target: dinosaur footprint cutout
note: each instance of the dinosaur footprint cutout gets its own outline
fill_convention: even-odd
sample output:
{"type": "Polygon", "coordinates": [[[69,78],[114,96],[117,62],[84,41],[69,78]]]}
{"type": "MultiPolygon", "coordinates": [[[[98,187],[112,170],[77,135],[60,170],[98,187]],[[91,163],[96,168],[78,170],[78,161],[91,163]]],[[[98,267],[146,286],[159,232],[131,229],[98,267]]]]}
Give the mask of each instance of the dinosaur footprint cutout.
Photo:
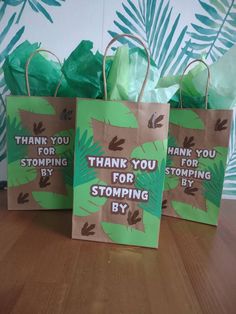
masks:
{"type": "Polygon", "coordinates": [[[70,120],[72,119],[72,115],[73,111],[71,110],[67,110],[66,108],[64,109],[63,110],[60,115],[60,120],[64,121],[63,120],[67,121],[65,120],[70,120]]]}
{"type": "Polygon", "coordinates": [[[48,176],[44,176],[46,177],[41,177],[39,182],[39,186],[40,188],[44,188],[48,186],[48,185],[52,185],[51,184],[49,181],[50,177],[48,176]]]}
{"type": "Polygon", "coordinates": [[[218,119],[216,122],[215,127],[215,131],[222,131],[227,129],[227,124],[228,120],[226,119],[220,120],[222,119],[218,119]]]}
{"type": "Polygon", "coordinates": [[[162,209],[166,209],[167,207],[167,200],[166,199],[162,201],[162,209]]]}
{"type": "Polygon", "coordinates": [[[196,144],[192,141],[194,141],[194,137],[193,136],[189,137],[186,136],[183,143],[183,147],[186,148],[190,148],[194,146],[196,144]]]}
{"type": "Polygon", "coordinates": [[[93,224],[89,225],[87,221],[83,226],[83,228],[81,230],[81,235],[86,236],[94,235],[95,233],[96,232],[92,231],[95,227],[95,224],[93,224]]]}
{"type": "Polygon", "coordinates": [[[164,115],[160,115],[158,116],[156,112],[154,112],[148,122],[148,128],[154,128],[152,129],[158,128],[160,128],[164,125],[160,123],[164,118],[164,115]]]}
{"type": "Polygon", "coordinates": [[[141,221],[141,218],[137,216],[139,216],[139,210],[135,210],[133,213],[130,211],[128,212],[128,216],[127,220],[129,225],[133,225],[141,221]]]}
{"type": "Polygon", "coordinates": [[[45,128],[43,127],[43,123],[40,121],[38,124],[36,123],[33,124],[33,131],[35,135],[38,135],[45,131],[45,128]]]}
{"type": "Polygon", "coordinates": [[[22,193],[22,192],[18,195],[17,199],[17,203],[19,204],[23,204],[29,202],[28,196],[29,198],[29,193],[22,193]]]}
{"type": "Polygon", "coordinates": [[[123,150],[123,147],[120,146],[125,143],[125,139],[118,139],[118,138],[116,135],[111,141],[109,144],[109,147],[108,145],[109,150],[114,151],[119,151],[123,150]]]}
{"type": "Polygon", "coordinates": [[[198,190],[198,188],[195,188],[187,187],[184,189],[184,193],[188,194],[189,195],[195,196],[195,194],[198,190]]]}

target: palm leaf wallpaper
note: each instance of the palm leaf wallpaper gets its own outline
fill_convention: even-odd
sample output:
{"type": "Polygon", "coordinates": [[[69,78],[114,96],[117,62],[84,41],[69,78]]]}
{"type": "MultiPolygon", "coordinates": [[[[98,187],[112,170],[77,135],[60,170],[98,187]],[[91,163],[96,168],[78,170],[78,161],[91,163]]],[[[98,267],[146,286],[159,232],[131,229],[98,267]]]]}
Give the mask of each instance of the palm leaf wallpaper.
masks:
{"type": "MultiPolygon", "coordinates": [[[[35,42],[48,42],[48,36],[55,47],[54,51],[60,54],[61,37],[70,34],[71,42],[70,52],[83,37],[87,35],[87,39],[97,40],[96,48],[102,50],[110,38],[120,33],[131,33],[140,36],[147,46],[151,56],[159,71],[161,77],[180,74],[189,61],[195,58],[204,57],[208,64],[216,62],[230,49],[236,44],[236,0],[191,0],[187,1],[163,0],[99,0],[93,3],[80,0],[1,0],[0,5],[0,162],[4,161],[6,154],[6,144],[5,97],[8,92],[3,76],[2,65],[6,56],[23,40],[34,38],[35,42]],[[83,21],[76,17],[76,12],[83,11],[84,17],[88,11],[94,11],[95,6],[102,9],[97,13],[96,20],[92,25],[88,19],[83,21]],[[41,32],[34,35],[29,32],[31,28],[29,21],[34,21],[41,28],[43,24],[51,27],[52,32],[41,32]],[[64,20],[75,19],[72,23],[66,23],[60,36],[55,36],[56,32],[54,28],[55,23],[62,24],[62,15],[64,20]],[[85,31],[78,37],[75,25],[81,28],[82,23],[85,31]],[[95,38],[95,33],[101,24],[100,35],[95,38]]],[[[232,127],[230,145],[224,188],[224,197],[236,198],[236,132],[235,121],[236,117],[234,113],[234,122],[232,127]]],[[[120,44],[128,43],[131,47],[137,44],[127,39],[120,39],[120,44]]],[[[4,179],[1,174],[0,180],[4,179]]],[[[1,162],[0,167],[3,167],[1,162]]]]}
{"type": "MultiPolygon", "coordinates": [[[[157,65],[158,69],[160,69],[161,76],[181,72],[184,66],[186,66],[190,58],[185,53],[188,49],[189,43],[184,43],[184,39],[188,26],[180,26],[180,14],[174,16],[172,12],[173,8],[168,1],[161,0],[161,1],[152,0],[142,1],[138,1],[138,5],[134,5],[134,1],[128,0],[123,5],[124,13],[117,12],[117,20],[114,21],[114,25],[117,27],[117,31],[108,31],[113,37],[120,33],[132,33],[137,35],[142,38],[145,42],[153,59],[157,65]]],[[[130,43],[129,39],[121,39],[120,43],[130,43]]]]}
{"type": "Polygon", "coordinates": [[[213,62],[217,61],[229,49],[236,43],[236,5],[234,0],[216,0],[207,2],[199,0],[199,2],[204,11],[204,14],[195,14],[196,21],[195,23],[191,23],[192,29],[189,33],[191,38],[191,42],[189,45],[193,52],[189,51],[186,53],[193,57],[196,58],[200,57],[202,53],[205,55],[206,59],[209,59],[213,62]]]}

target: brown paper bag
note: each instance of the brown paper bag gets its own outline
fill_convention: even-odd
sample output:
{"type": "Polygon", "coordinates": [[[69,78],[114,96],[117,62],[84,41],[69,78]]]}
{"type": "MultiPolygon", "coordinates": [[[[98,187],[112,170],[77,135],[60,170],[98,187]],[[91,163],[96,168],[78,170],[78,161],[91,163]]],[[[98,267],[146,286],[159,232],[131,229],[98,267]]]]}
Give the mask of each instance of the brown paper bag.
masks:
{"type": "Polygon", "coordinates": [[[207,108],[208,100],[208,88],[210,80],[210,73],[209,68],[203,60],[193,60],[186,68],[181,79],[180,90],[180,109],[170,109],[170,116],[168,152],[164,192],[163,199],[163,214],[166,215],[185,219],[215,225],[217,225],[220,207],[226,163],[232,114],[232,110],[213,110],[207,108]],[[181,86],[184,74],[188,67],[193,63],[200,61],[207,66],[208,72],[208,76],[206,90],[206,101],[205,109],[183,109],[182,102],[181,86]]]}
{"type": "Polygon", "coordinates": [[[30,95],[30,87],[28,77],[28,70],[30,62],[34,55],[40,51],[45,51],[50,53],[55,56],[60,63],[57,57],[49,51],[40,49],[31,55],[26,65],[26,81],[28,96],[11,96],[7,97],[7,129],[8,179],[8,209],[20,210],[25,209],[65,209],[72,208],[73,163],[74,141],[75,105],[75,99],[69,98],[56,97],[60,84],[57,86],[54,97],[38,97],[30,95]]]}
{"type": "Polygon", "coordinates": [[[141,102],[149,72],[150,60],[148,52],[141,40],[132,35],[120,35],[109,43],[104,54],[103,69],[105,100],[85,99],[77,99],[75,152],[74,185],[73,218],[73,225],[72,238],[103,242],[109,242],[150,247],[157,247],[159,234],[162,198],[166,157],[169,108],[169,104],[147,103],[141,102]],[[107,96],[105,70],[105,62],[107,51],[114,41],[123,36],[129,37],[137,40],[144,46],[148,59],[147,73],[137,102],[121,101],[108,101],[107,96]]]}

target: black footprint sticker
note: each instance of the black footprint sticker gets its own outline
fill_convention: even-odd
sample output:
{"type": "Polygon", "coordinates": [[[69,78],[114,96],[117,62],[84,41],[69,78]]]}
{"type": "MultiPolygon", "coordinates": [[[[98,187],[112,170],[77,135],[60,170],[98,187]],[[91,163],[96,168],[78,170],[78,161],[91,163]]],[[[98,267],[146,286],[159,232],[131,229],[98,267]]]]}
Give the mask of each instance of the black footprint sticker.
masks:
{"type": "Polygon", "coordinates": [[[116,135],[111,141],[109,144],[108,149],[109,147],[109,150],[115,151],[119,151],[123,150],[123,147],[120,146],[125,143],[125,139],[118,139],[118,138],[116,135]]]}
{"type": "Polygon", "coordinates": [[[194,196],[195,194],[198,190],[198,188],[196,188],[186,187],[184,190],[184,191],[186,194],[194,196]]]}
{"type": "Polygon", "coordinates": [[[216,121],[215,127],[215,131],[219,131],[226,130],[227,128],[227,124],[228,120],[226,119],[223,120],[219,119],[216,121]]]}
{"type": "Polygon", "coordinates": [[[64,109],[63,110],[60,115],[60,120],[70,120],[72,119],[72,115],[73,111],[71,110],[67,110],[66,108],[64,109]]]}
{"type": "Polygon", "coordinates": [[[183,147],[186,148],[190,148],[194,146],[196,144],[192,141],[194,141],[194,137],[193,136],[189,137],[186,136],[183,143],[183,147]]]}
{"type": "Polygon", "coordinates": [[[44,188],[51,184],[49,181],[50,177],[48,176],[44,176],[46,177],[41,177],[39,182],[39,186],[40,188],[44,188]]]}
{"type": "Polygon", "coordinates": [[[95,227],[95,224],[93,224],[89,225],[88,222],[86,222],[81,230],[81,235],[85,236],[94,235],[95,233],[96,232],[92,231],[95,227]]]}
{"type": "Polygon", "coordinates": [[[17,201],[18,204],[23,204],[29,202],[28,196],[29,198],[29,193],[25,193],[25,194],[21,192],[18,196],[17,201]]]}
{"type": "Polygon", "coordinates": [[[41,121],[37,124],[35,122],[33,125],[33,131],[35,135],[38,135],[45,131],[45,127],[44,129],[43,124],[41,121]]]}
{"type": "Polygon", "coordinates": [[[160,123],[164,118],[164,115],[160,115],[158,116],[156,112],[155,113],[154,112],[148,122],[148,128],[154,128],[152,129],[158,128],[160,128],[164,125],[160,123]]]}
{"type": "Polygon", "coordinates": [[[129,225],[133,225],[141,221],[141,218],[137,216],[139,216],[139,210],[135,210],[133,213],[130,211],[128,212],[128,216],[127,220],[129,225]]]}

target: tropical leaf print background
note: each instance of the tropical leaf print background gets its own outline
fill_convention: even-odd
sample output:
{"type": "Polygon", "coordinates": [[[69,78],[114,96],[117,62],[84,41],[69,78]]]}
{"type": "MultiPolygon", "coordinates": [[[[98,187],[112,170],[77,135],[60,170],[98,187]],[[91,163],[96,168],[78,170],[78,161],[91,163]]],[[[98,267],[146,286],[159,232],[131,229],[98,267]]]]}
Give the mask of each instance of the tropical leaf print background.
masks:
{"type": "MultiPolygon", "coordinates": [[[[80,40],[92,38],[99,25],[103,25],[99,39],[102,44],[94,48],[102,49],[110,38],[119,33],[131,33],[136,34],[144,40],[154,61],[159,69],[161,76],[174,75],[181,73],[189,61],[195,58],[204,57],[208,63],[214,63],[224,55],[236,42],[236,0],[191,0],[187,1],[173,0],[98,0],[92,3],[79,0],[2,0],[0,4],[0,162],[4,160],[6,156],[5,141],[6,137],[5,124],[5,96],[7,92],[1,67],[6,56],[21,42],[26,39],[24,34],[30,29],[31,25],[26,23],[22,25],[22,21],[28,21],[25,14],[30,15],[31,19],[37,23],[37,18],[43,18],[45,24],[53,25],[55,19],[65,15],[68,19],[76,10],[81,11],[85,14],[89,9],[93,15],[94,8],[100,8],[103,13],[100,23],[98,19],[92,25],[90,19],[83,23],[79,18],[71,24],[71,29],[65,28],[60,37],[76,32],[72,28],[84,29],[88,37],[82,37],[83,32],[78,36],[71,36],[71,52],[80,40]],[[71,7],[75,8],[72,13],[71,7]],[[60,15],[63,10],[64,15],[60,15]]],[[[235,121],[232,127],[227,169],[225,178],[224,197],[236,197],[236,130],[235,121]]],[[[124,38],[119,41],[134,46],[136,43],[124,38]]],[[[44,41],[44,38],[35,37],[35,41],[44,41]]],[[[56,41],[52,32],[52,41],[56,41]]]]}

